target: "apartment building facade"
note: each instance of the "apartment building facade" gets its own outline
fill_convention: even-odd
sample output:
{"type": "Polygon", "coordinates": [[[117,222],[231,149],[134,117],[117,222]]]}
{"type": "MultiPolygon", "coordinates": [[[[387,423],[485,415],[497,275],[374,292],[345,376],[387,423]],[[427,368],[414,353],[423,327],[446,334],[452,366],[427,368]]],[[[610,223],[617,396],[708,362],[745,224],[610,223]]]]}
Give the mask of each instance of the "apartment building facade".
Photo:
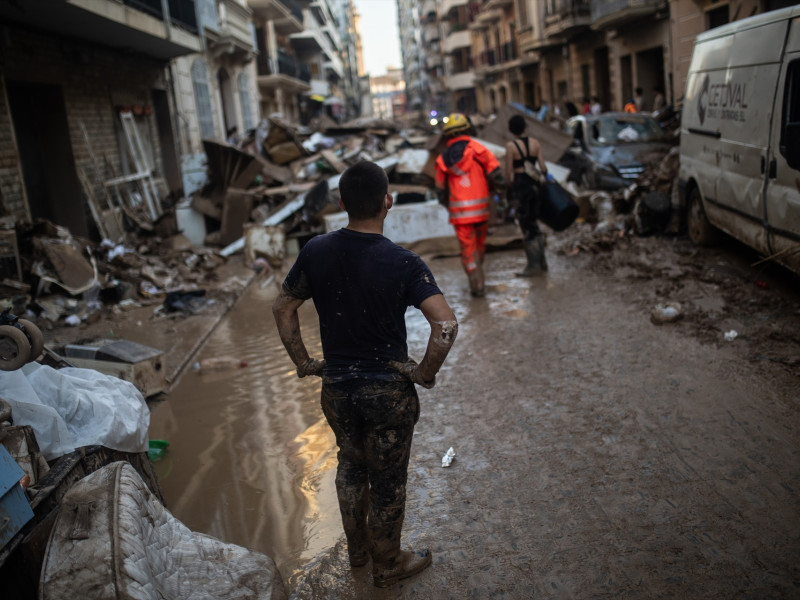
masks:
{"type": "MultiPolygon", "coordinates": [[[[605,110],[621,110],[639,86],[643,89],[646,108],[650,107],[656,92],[663,93],[669,103],[678,105],[683,94],[694,38],[701,32],[730,21],[792,5],[790,0],[440,0],[436,5],[435,20],[429,2],[418,5],[419,32],[433,31],[432,22],[438,23],[439,42],[409,54],[441,53],[444,67],[444,90],[427,101],[450,111],[492,113],[509,101],[533,108],[546,104],[556,106],[568,99],[580,107],[584,99],[597,96],[605,110]]],[[[406,39],[413,39],[413,32],[402,33],[404,48],[406,39]]],[[[411,1],[397,0],[399,5],[411,1]]]]}
{"type": "Polygon", "coordinates": [[[120,122],[120,113],[130,113],[147,152],[144,158],[152,167],[160,182],[162,194],[181,191],[182,181],[180,166],[180,131],[174,122],[175,108],[170,60],[204,50],[193,1],[173,0],[167,4],[157,0],[80,2],[45,0],[33,3],[0,3],[0,24],[4,41],[0,59],[0,203],[4,212],[26,222],[44,218],[82,237],[99,237],[88,194],[104,197],[103,181],[134,170],[120,122]]]}

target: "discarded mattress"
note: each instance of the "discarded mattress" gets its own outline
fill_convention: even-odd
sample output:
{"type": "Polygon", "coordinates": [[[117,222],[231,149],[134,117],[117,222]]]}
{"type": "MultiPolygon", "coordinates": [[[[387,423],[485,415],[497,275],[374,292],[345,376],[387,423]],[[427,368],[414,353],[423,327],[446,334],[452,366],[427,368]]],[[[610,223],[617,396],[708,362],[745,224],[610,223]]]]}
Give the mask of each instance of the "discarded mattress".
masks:
{"type": "Polygon", "coordinates": [[[78,481],[64,497],[45,553],[39,588],[40,600],[205,600],[286,600],[287,596],[280,574],[270,557],[190,530],[173,516],[152,494],[134,469],[127,462],[114,462],[78,481]]]}

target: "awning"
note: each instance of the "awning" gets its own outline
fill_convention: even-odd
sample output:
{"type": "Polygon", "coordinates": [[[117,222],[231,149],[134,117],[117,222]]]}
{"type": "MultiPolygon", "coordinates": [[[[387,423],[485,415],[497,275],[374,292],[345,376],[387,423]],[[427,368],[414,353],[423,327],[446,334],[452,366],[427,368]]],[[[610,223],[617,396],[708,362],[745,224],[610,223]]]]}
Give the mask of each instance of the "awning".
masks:
{"type": "Polygon", "coordinates": [[[308,97],[312,100],[319,102],[323,102],[325,101],[325,97],[321,95],[317,94],[313,94],[308,97]]]}

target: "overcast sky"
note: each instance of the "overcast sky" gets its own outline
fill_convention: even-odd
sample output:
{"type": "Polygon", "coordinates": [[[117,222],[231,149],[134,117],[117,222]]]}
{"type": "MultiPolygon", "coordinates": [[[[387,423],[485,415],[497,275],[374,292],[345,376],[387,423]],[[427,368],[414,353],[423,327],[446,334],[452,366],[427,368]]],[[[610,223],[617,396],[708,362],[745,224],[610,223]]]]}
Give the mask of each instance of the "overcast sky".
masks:
{"type": "Polygon", "coordinates": [[[385,75],[387,67],[402,67],[397,20],[397,9],[396,0],[353,0],[360,16],[360,28],[363,50],[364,67],[371,76],[385,75]]]}

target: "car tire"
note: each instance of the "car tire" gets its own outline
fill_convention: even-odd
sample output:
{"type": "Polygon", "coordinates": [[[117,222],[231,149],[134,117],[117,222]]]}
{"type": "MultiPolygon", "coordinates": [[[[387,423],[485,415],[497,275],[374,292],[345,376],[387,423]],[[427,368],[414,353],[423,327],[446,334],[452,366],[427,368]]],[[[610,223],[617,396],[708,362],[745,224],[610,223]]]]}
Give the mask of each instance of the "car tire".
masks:
{"type": "Polygon", "coordinates": [[[0,370],[7,371],[13,371],[21,367],[28,362],[31,348],[29,340],[23,331],[12,325],[2,325],[0,328],[0,370]]]}
{"type": "Polygon", "coordinates": [[[30,341],[31,349],[29,358],[29,362],[35,361],[42,353],[44,349],[44,338],[42,333],[38,326],[31,322],[25,319],[18,319],[18,323],[22,326],[26,334],[30,341]]]}
{"type": "Polygon", "coordinates": [[[700,193],[698,187],[693,187],[689,193],[687,201],[687,229],[690,239],[696,244],[702,246],[711,246],[717,244],[720,240],[720,232],[708,220],[704,210],[700,193]]]}

